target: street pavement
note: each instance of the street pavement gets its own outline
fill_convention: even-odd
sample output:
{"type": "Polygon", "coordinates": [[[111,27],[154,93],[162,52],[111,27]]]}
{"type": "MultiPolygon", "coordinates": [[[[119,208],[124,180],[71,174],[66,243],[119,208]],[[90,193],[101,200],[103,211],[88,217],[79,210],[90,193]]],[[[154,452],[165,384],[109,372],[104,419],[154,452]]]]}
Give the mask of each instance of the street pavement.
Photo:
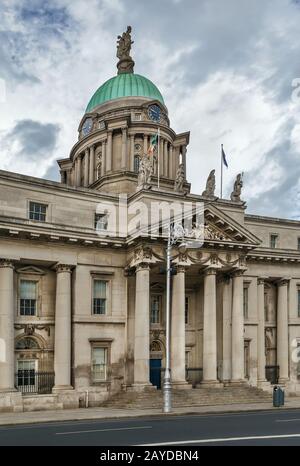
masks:
{"type": "Polygon", "coordinates": [[[130,418],[52,422],[4,426],[0,426],[0,446],[40,446],[129,446],[138,445],[146,448],[150,446],[161,448],[186,446],[184,447],[228,445],[300,445],[300,409],[283,410],[274,410],[201,415],[151,416],[130,418]]]}

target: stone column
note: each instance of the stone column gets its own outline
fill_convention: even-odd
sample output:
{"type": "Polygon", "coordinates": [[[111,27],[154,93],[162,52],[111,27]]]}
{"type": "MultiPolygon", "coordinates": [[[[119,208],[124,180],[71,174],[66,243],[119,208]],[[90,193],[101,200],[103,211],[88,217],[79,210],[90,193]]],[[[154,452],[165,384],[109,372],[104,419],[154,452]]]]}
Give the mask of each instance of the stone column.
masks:
{"type": "Polygon", "coordinates": [[[150,268],[148,264],[141,263],[136,267],[136,287],[135,310],[135,329],[134,352],[134,386],[142,388],[146,386],[150,386],[149,375],[149,365],[150,351],[149,349],[150,311],[149,307],[150,303],[150,268]]]}
{"type": "Polygon", "coordinates": [[[14,384],[14,285],[14,269],[12,261],[5,259],[0,259],[0,391],[15,391],[14,384]]]}
{"type": "Polygon", "coordinates": [[[239,383],[244,382],[244,327],[243,304],[243,271],[236,271],[233,275],[233,291],[232,314],[232,371],[231,382],[235,383],[239,383]]]}
{"type": "Polygon", "coordinates": [[[164,144],[164,140],[161,136],[159,141],[160,147],[160,177],[164,176],[164,144]]]}
{"type": "Polygon", "coordinates": [[[104,176],[106,172],[106,149],[107,143],[108,142],[104,141],[102,143],[102,159],[101,172],[101,176],[104,176]]]}
{"type": "Polygon", "coordinates": [[[185,179],[186,177],[186,155],[187,149],[186,145],[183,145],[182,148],[182,162],[184,169],[185,179]]]}
{"type": "Polygon", "coordinates": [[[168,142],[166,139],[164,142],[164,174],[167,178],[168,176],[168,166],[169,162],[168,155],[168,142]]]}
{"type": "Polygon", "coordinates": [[[232,281],[230,277],[224,277],[223,280],[223,375],[222,373],[223,382],[228,382],[231,378],[231,312],[232,290],[232,281]]]}
{"type": "Polygon", "coordinates": [[[147,154],[148,148],[148,135],[144,134],[144,144],[143,153],[146,154],[147,154]]]}
{"type": "Polygon", "coordinates": [[[204,280],[204,304],[203,327],[203,384],[218,384],[217,377],[217,345],[216,322],[216,269],[210,268],[205,271],[204,280]]]}
{"type": "Polygon", "coordinates": [[[92,184],[95,180],[95,147],[93,144],[90,148],[89,161],[90,162],[89,169],[89,184],[92,184]]]}
{"type": "Polygon", "coordinates": [[[110,172],[112,169],[112,131],[108,131],[107,145],[106,148],[106,172],[110,172]]]}
{"type": "Polygon", "coordinates": [[[122,146],[121,163],[121,167],[122,169],[126,169],[127,161],[127,128],[122,128],[122,146]]]}
{"type": "Polygon", "coordinates": [[[168,175],[170,179],[174,178],[173,167],[173,147],[174,146],[170,145],[169,152],[169,170],[168,175]]]}
{"type": "Polygon", "coordinates": [[[130,171],[134,172],[134,137],[135,137],[132,133],[130,136],[130,158],[129,156],[130,162],[130,171]]]}
{"type": "Polygon", "coordinates": [[[172,293],[171,332],[171,377],[173,385],[176,385],[176,388],[186,388],[187,385],[185,372],[185,268],[181,266],[177,266],[177,274],[173,276],[172,293]]]}
{"type": "Polygon", "coordinates": [[[79,187],[81,186],[81,166],[82,168],[81,159],[81,154],[78,154],[77,158],[76,159],[76,186],[79,187]]]}
{"type": "Polygon", "coordinates": [[[277,312],[277,363],[279,366],[279,382],[284,383],[288,381],[289,377],[289,352],[288,329],[288,287],[289,279],[283,279],[278,282],[277,312]]]}
{"type": "Polygon", "coordinates": [[[84,164],[84,187],[87,187],[89,183],[89,148],[85,149],[84,164]]]}
{"type": "Polygon", "coordinates": [[[57,274],[56,291],[55,320],[55,331],[54,354],[55,385],[53,390],[65,390],[72,389],[71,382],[71,274],[72,269],[70,265],[59,264],[56,269],[57,274]]]}
{"type": "Polygon", "coordinates": [[[265,311],[264,307],[265,302],[264,297],[264,278],[257,278],[257,310],[258,318],[257,341],[257,353],[258,375],[258,384],[266,382],[265,373],[266,360],[265,351],[265,311]]]}

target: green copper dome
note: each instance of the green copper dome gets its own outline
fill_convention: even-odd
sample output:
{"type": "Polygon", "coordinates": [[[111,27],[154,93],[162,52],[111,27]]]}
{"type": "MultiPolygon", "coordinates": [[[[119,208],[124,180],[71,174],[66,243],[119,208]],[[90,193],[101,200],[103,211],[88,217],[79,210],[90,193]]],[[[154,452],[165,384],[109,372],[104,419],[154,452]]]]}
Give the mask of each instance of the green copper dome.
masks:
{"type": "Polygon", "coordinates": [[[91,99],[86,109],[86,113],[91,112],[96,107],[106,102],[116,99],[126,97],[144,97],[160,101],[163,105],[164,103],[163,97],[157,87],[149,80],[147,78],[137,74],[129,73],[122,73],[105,82],[102,86],[100,86],[91,99]]]}

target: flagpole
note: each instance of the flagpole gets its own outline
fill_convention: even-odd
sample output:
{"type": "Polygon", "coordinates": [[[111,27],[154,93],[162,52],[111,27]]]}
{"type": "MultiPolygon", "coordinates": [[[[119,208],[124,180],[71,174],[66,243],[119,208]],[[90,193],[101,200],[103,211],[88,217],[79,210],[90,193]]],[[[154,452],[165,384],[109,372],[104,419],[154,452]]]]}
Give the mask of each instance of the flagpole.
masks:
{"type": "Polygon", "coordinates": [[[223,192],[223,158],[222,154],[223,148],[223,144],[221,144],[221,182],[220,197],[222,200],[223,192]]]}
{"type": "Polygon", "coordinates": [[[158,189],[160,189],[160,129],[158,126],[158,144],[157,149],[158,159],[157,157],[158,163],[158,189]]]}

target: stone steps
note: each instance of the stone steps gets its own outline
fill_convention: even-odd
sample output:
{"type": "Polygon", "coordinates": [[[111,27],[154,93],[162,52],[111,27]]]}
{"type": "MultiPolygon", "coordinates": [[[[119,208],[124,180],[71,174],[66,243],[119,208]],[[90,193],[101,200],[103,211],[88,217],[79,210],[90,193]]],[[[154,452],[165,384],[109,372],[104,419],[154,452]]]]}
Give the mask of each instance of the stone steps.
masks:
{"type": "MultiPolygon", "coordinates": [[[[181,390],[172,390],[172,404],[176,407],[182,407],[223,405],[227,404],[271,402],[272,398],[270,394],[254,387],[245,386],[247,387],[228,387],[217,389],[211,388],[205,388],[181,390]]],[[[140,392],[121,392],[105,402],[102,406],[114,408],[127,408],[138,409],[161,408],[163,400],[163,392],[159,390],[146,391],[140,392]]]]}

